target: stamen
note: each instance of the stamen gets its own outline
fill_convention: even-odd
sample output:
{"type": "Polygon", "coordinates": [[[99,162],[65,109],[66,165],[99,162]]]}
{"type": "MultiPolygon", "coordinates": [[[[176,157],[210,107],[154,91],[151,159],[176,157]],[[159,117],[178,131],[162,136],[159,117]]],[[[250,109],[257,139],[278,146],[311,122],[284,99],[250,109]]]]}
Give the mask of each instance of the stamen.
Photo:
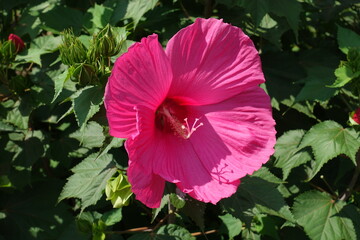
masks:
{"type": "Polygon", "coordinates": [[[186,131],[186,136],[183,137],[186,139],[190,138],[190,137],[199,127],[203,126],[203,123],[201,122],[197,125],[196,125],[199,120],[198,118],[195,118],[195,120],[191,128],[190,127],[189,122],[188,124],[188,120],[186,117],[184,120],[186,125],[187,126],[183,125],[180,127],[186,131]]]}

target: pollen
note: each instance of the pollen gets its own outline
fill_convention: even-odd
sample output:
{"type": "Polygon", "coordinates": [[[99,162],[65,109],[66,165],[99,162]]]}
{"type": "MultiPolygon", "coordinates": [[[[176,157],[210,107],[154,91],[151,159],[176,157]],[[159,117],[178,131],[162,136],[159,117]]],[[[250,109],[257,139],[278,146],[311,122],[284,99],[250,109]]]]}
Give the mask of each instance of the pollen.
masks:
{"type": "Polygon", "coordinates": [[[182,107],[178,105],[172,100],[167,100],[162,104],[160,105],[156,112],[155,123],[156,127],[160,130],[164,132],[171,133],[184,139],[189,139],[194,132],[200,127],[204,125],[200,120],[199,118],[194,118],[194,123],[190,124],[188,118],[189,113],[182,107]]]}

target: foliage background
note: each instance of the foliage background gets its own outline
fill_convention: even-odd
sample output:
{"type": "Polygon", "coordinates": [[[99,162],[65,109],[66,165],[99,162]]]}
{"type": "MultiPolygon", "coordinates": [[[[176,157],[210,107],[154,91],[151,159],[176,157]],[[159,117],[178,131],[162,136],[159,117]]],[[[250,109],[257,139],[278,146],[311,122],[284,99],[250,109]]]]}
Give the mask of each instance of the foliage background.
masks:
{"type": "MultiPolygon", "coordinates": [[[[195,239],[360,239],[360,211],[359,158],[360,139],[358,126],[349,125],[349,114],[359,107],[360,79],[360,0],[172,0],[108,0],[102,1],[72,0],[15,0],[0,2],[0,36],[3,44],[11,32],[20,35],[27,47],[8,63],[1,54],[0,118],[0,239],[195,239]],[[271,97],[278,136],[275,154],[266,165],[252,176],[245,177],[236,194],[215,206],[179,197],[175,194],[165,194],[160,209],[150,210],[134,199],[126,206],[114,210],[104,193],[107,182],[112,176],[117,176],[117,169],[126,169],[127,156],[121,139],[109,137],[103,102],[103,92],[113,61],[133,43],[150,34],[157,33],[163,45],[180,29],[192,23],[196,17],[216,17],[241,28],[251,37],[260,53],[267,82],[265,87],[271,97]],[[102,36],[99,31],[109,24],[116,27],[112,38],[118,47],[115,56],[111,53],[90,55],[83,59],[65,61],[60,47],[65,37],[61,34],[70,27],[86,51],[101,48],[96,41],[102,36]]],[[[74,50],[81,48],[76,44],[74,50]]]]}

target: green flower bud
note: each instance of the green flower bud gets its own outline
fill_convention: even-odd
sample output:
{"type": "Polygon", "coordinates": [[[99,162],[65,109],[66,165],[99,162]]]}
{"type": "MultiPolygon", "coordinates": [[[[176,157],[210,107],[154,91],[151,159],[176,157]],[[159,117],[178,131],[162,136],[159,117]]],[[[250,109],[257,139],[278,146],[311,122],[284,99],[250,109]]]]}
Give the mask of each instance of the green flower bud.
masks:
{"type": "Polygon", "coordinates": [[[9,40],[2,43],[1,42],[0,49],[1,61],[5,63],[8,63],[14,60],[16,56],[17,53],[15,44],[11,41],[9,40]]]}
{"type": "Polygon", "coordinates": [[[87,51],[87,49],[77,37],[75,37],[71,30],[68,30],[63,33],[63,42],[64,43],[59,46],[60,53],[60,57],[63,63],[70,66],[77,63],[84,63],[86,59],[87,51]]]}
{"type": "Polygon", "coordinates": [[[98,80],[94,66],[84,63],[80,63],[82,64],[76,64],[71,67],[72,75],[72,76],[71,80],[85,86],[90,84],[94,84],[98,82],[98,80]]]}
{"type": "Polygon", "coordinates": [[[92,42],[88,55],[88,59],[92,62],[93,62],[102,57],[105,58],[113,56],[119,53],[122,45],[125,40],[126,36],[126,35],[125,31],[120,32],[120,28],[112,27],[108,24],[101,31],[97,33],[99,34],[94,35],[92,42]]]}
{"type": "Polygon", "coordinates": [[[133,193],[131,191],[131,186],[128,181],[127,176],[126,176],[120,171],[119,170],[119,174],[117,177],[113,177],[108,180],[105,190],[105,193],[107,197],[107,200],[111,200],[112,204],[114,208],[120,208],[129,204],[130,200],[131,197],[133,193]]]}

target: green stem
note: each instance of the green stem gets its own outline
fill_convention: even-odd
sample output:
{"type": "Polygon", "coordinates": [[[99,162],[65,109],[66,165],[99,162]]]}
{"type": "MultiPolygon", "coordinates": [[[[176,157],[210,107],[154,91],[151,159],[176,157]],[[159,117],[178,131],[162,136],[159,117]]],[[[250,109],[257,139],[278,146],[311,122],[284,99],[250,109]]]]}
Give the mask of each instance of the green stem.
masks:
{"type": "Polygon", "coordinates": [[[359,150],[356,155],[356,165],[354,173],[348,187],[347,188],[340,198],[340,200],[346,201],[351,195],[354,187],[358,179],[360,172],[360,150],[359,150]]]}

